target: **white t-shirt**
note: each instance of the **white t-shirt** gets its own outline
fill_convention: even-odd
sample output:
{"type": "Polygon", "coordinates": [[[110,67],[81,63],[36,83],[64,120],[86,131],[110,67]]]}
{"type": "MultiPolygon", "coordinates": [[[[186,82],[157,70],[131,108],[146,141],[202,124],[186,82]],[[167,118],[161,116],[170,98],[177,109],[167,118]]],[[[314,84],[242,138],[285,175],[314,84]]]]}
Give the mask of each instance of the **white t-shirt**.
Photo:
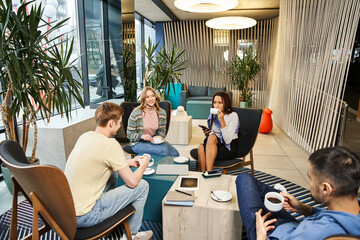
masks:
{"type": "Polygon", "coordinates": [[[65,168],[65,174],[68,180],[74,201],[75,206],[76,216],[80,216],[89,212],[101,196],[105,188],[107,182],[112,172],[117,171],[129,165],[128,164],[121,146],[114,138],[109,138],[102,134],[92,131],[84,133],[80,136],[68,158],[65,168]]]}

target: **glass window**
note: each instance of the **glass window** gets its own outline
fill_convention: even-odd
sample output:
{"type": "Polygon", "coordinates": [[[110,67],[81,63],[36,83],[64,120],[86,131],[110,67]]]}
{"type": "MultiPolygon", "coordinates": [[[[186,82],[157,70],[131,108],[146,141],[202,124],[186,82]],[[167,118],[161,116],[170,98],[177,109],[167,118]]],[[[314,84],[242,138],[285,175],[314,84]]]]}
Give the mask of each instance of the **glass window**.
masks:
{"type": "Polygon", "coordinates": [[[143,71],[142,66],[142,54],[143,54],[141,49],[142,45],[142,27],[141,20],[135,18],[135,32],[136,50],[136,81],[138,85],[138,88],[142,88],[143,71]]]}
{"type": "Polygon", "coordinates": [[[123,63],[122,54],[123,50],[122,31],[122,21],[121,8],[121,4],[109,4],[108,13],[109,11],[109,34],[110,54],[111,82],[113,90],[113,97],[124,97],[124,89],[123,84],[121,78],[121,71],[123,68],[123,63]]]}
{"type": "Polygon", "coordinates": [[[105,100],[107,97],[107,85],[105,77],[104,66],[104,47],[103,40],[104,38],[103,33],[102,16],[102,12],[101,1],[95,0],[87,0],[85,5],[85,20],[87,51],[88,75],[89,84],[89,88],[90,102],[101,99],[105,100]]]}

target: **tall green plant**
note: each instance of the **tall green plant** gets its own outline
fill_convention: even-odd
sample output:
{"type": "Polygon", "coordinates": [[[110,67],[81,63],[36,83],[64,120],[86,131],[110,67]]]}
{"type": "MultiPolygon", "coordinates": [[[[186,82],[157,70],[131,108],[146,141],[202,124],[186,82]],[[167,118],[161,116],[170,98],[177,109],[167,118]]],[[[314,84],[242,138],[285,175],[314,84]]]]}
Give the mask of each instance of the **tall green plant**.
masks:
{"type": "Polygon", "coordinates": [[[0,74],[1,90],[0,95],[3,100],[0,107],[2,118],[6,131],[8,139],[16,140],[14,122],[14,116],[19,116],[22,120],[23,124],[22,143],[23,150],[26,151],[30,124],[34,126],[34,145],[30,162],[35,161],[35,156],[37,144],[37,131],[36,118],[40,116],[44,120],[50,120],[50,116],[57,112],[69,119],[74,101],[76,101],[84,108],[84,104],[82,94],[84,90],[81,83],[74,78],[72,74],[77,74],[80,79],[82,79],[80,71],[77,67],[73,65],[74,61],[70,60],[74,45],[74,40],[66,38],[61,35],[49,40],[48,36],[53,33],[64,25],[68,19],[52,23],[48,23],[42,19],[44,9],[41,4],[37,5],[32,5],[28,15],[26,11],[34,1],[26,3],[21,0],[21,4],[16,13],[12,8],[12,0],[0,1],[0,29],[1,33],[0,42],[1,46],[0,53],[0,74]]]}
{"type": "Polygon", "coordinates": [[[252,46],[246,49],[243,49],[243,56],[241,59],[238,55],[236,58],[233,58],[228,67],[228,73],[231,77],[232,83],[238,88],[241,93],[241,97],[240,101],[244,101],[249,108],[252,104],[252,99],[253,93],[249,87],[249,84],[254,81],[255,77],[260,71],[261,68],[258,57],[253,51],[253,47],[252,46]]]}
{"type": "Polygon", "coordinates": [[[185,50],[179,50],[174,44],[169,52],[166,48],[157,49],[159,43],[153,44],[149,38],[147,46],[145,45],[143,51],[148,61],[146,73],[150,73],[147,75],[145,74],[146,85],[152,87],[163,97],[172,83],[174,90],[174,83],[178,82],[181,83],[180,77],[182,74],[181,72],[187,68],[187,60],[182,60],[185,54],[185,50]]]}
{"type": "Polygon", "coordinates": [[[124,67],[122,71],[123,73],[124,98],[125,101],[132,102],[136,102],[137,98],[137,94],[136,89],[137,91],[136,76],[136,61],[135,48],[135,44],[126,44],[124,45],[123,54],[123,65],[124,67]]]}

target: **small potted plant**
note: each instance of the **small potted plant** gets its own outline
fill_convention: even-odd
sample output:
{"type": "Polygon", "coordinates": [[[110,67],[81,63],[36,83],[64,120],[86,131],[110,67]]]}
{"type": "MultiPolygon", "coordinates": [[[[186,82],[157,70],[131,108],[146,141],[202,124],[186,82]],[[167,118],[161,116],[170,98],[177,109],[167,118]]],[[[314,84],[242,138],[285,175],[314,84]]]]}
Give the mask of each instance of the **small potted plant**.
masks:
{"type": "Polygon", "coordinates": [[[237,56],[233,58],[228,67],[228,71],[227,72],[230,76],[233,84],[239,89],[240,93],[240,106],[245,105],[245,107],[252,107],[252,99],[253,93],[249,87],[250,83],[254,81],[255,77],[260,71],[261,68],[259,62],[258,58],[255,52],[253,52],[253,48],[252,46],[246,49],[243,49],[243,57],[237,56]],[[242,102],[245,104],[241,104],[242,102]]]}
{"type": "Polygon", "coordinates": [[[23,126],[22,139],[22,148],[26,153],[30,125],[34,126],[34,144],[29,163],[34,163],[37,144],[37,128],[36,121],[38,117],[49,122],[51,116],[56,112],[69,118],[75,101],[84,108],[82,82],[77,80],[73,77],[74,73],[82,80],[80,70],[73,64],[76,59],[71,59],[74,41],[63,35],[59,35],[52,39],[48,37],[63,26],[68,19],[56,22],[48,23],[42,19],[44,9],[41,4],[37,5],[31,1],[26,3],[22,0],[16,12],[12,7],[12,0],[0,1],[1,36],[0,41],[1,46],[0,53],[0,79],[1,89],[0,96],[2,100],[0,107],[2,120],[6,131],[7,139],[17,141],[14,116],[18,117],[23,126]],[[27,8],[31,9],[27,15],[27,8]]]}

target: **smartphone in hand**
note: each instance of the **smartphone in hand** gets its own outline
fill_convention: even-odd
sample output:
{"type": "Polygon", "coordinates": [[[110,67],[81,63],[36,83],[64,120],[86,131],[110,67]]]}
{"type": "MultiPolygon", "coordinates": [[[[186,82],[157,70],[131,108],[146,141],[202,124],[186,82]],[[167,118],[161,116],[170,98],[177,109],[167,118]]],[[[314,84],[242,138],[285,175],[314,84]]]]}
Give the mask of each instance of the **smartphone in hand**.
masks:
{"type": "Polygon", "coordinates": [[[200,127],[204,130],[211,130],[206,127],[207,126],[201,125],[197,125],[200,127]]]}

